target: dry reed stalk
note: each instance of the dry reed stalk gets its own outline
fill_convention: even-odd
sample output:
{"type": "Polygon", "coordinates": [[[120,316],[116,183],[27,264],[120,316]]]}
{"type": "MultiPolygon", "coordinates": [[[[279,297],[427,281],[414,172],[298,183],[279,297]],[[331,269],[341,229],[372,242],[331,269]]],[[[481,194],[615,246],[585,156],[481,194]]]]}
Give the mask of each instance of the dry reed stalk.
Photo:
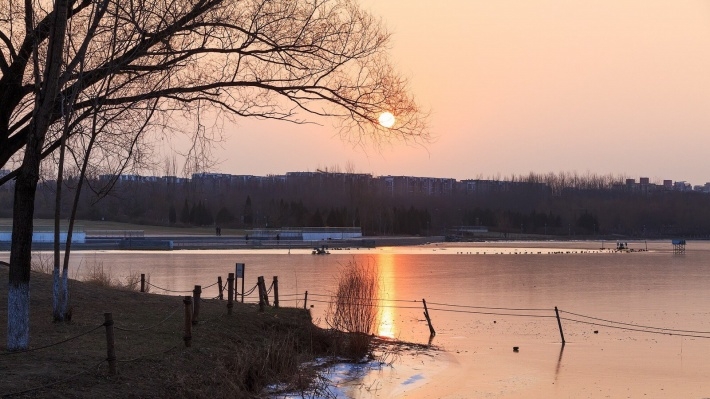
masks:
{"type": "Polygon", "coordinates": [[[53,258],[51,253],[45,252],[41,252],[37,251],[32,253],[31,268],[32,271],[41,273],[46,274],[52,274],[54,268],[53,263],[53,258]]]}
{"type": "Polygon", "coordinates": [[[372,334],[375,329],[378,313],[377,305],[379,288],[379,280],[376,268],[371,264],[359,264],[353,260],[343,267],[340,274],[337,289],[330,302],[326,314],[326,322],[332,329],[347,333],[346,345],[349,347],[345,350],[353,357],[362,357],[368,353],[372,334]]]}

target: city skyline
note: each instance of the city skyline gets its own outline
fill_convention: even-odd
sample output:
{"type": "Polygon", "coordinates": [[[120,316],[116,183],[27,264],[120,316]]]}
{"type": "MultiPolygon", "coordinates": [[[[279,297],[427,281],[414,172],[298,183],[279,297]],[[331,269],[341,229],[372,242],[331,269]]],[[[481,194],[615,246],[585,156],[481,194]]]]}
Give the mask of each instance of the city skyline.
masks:
{"type": "MultiPolygon", "coordinates": [[[[254,180],[279,181],[285,181],[291,178],[314,178],[319,176],[338,177],[366,178],[375,180],[404,179],[435,182],[439,184],[460,185],[473,182],[492,183],[530,183],[548,185],[544,178],[561,178],[561,175],[546,176],[536,175],[534,181],[530,181],[528,176],[523,175],[498,178],[477,178],[457,179],[450,177],[420,176],[408,175],[384,175],[326,170],[318,170],[314,171],[290,171],[279,174],[256,175],[252,174],[234,174],[218,172],[204,172],[194,173],[188,177],[169,175],[122,174],[117,177],[116,182],[136,182],[140,181],[153,182],[164,181],[170,183],[185,183],[196,180],[203,181],[212,181],[227,180],[234,182],[247,183],[254,180]]],[[[657,189],[661,190],[686,192],[693,191],[710,193],[710,181],[703,184],[693,184],[684,180],[673,181],[669,179],[655,180],[643,176],[636,178],[621,176],[606,181],[610,189],[635,189],[641,191],[645,191],[657,189]]],[[[580,179],[576,184],[586,185],[610,176],[588,175],[565,176],[567,184],[561,184],[561,187],[575,187],[575,179],[580,179]]],[[[98,175],[99,179],[108,180],[117,176],[116,175],[98,175]]],[[[0,177],[9,172],[0,169],[0,177]]],[[[471,189],[463,187],[463,192],[471,189]]]]}
{"type": "Polygon", "coordinates": [[[559,172],[647,176],[656,181],[667,179],[704,183],[710,175],[710,169],[702,164],[710,139],[706,133],[710,120],[710,7],[707,2],[609,1],[581,4],[559,1],[508,1],[504,2],[450,1],[443,6],[426,2],[393,0],[387,2],[361,1],[362,7],[380,17],[393,34],[390,54],[396,66],[406,75],[419,102],[431,112],[431,130],[436,139],[430,143],[354,144],[340,138],[329,120],[317,120],[322,126],[245,119],[223,125],[226,142],[212,154],[220,163],[210,170],[231,173],[277,174],[287,170],[314,170],[327,167],[351,165],[356,173],[449,177],[458,179],[559,172]]]}

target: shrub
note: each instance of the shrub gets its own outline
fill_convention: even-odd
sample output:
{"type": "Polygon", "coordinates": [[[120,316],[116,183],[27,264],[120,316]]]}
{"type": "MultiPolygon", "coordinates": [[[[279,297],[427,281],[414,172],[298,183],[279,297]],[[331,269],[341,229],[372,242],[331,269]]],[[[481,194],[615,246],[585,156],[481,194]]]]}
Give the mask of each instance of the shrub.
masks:
{"type": "Polygon", "coordinates": [[[363,265],[351,260],[341,270],[336,291],[329,304],[325,319],[329,327],[341,332],[347,333],[344,337],[344,352],[354,358],[360,358],[368,354],[370,342],[375,328],[378,313],[377,308],[379,280],[376,268],[372,264],[363,265]]]}

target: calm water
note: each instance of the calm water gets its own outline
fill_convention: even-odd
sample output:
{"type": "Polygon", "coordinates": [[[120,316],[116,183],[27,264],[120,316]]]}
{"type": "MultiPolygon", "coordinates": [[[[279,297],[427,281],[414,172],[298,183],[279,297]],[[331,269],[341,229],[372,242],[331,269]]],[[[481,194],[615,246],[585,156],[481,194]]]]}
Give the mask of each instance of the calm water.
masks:
{"type": "MultiPolygon", "coordinates": [[[[437,334],[432,343],[442,350],[430,353],[404,353],[392,367],[360,371],[358,378],[337,390],[346,397],[402,397],[495,398],[664,397],[710,398],[710,334],[696,333],[710,330],[710,243],[690,242],[686,254],[673,254],[669,242],[648,243],[648,252],[614,253],[599,251],[602,242],[534,243],[513,243],[509,242],[335,251],[329,256],[314,256],[303,250],[212,251],[138,252],[75,252],[70,276],[79,277],[98,264],[120,276],[133,272],[150,274],[151,284],[170,290],[191,290],[195,284],[208,285],[234,271],[235,262],[246,263],[246,289],[250,288],[261,274],[269,281],[278,275],[281,295],[297,294],[281,300],[283,305],[303,306],[303,292],[308,290],[314,319],[322,318],[326,305],[318,301],[333,290],[339,270],[352,261],[374,264],[380,275],[382,303],[378,334],[420,343],[428,342],[429,332],[422,315],[421,298],[426,298],[437,334]],[[562,320],[567,345],[562,347],[553,308],[558,306],[564,318],[609,324],[569,313],[632,324],[692,331],[683,334],[706,336],[706,338],[640,332],[562,320]],[[517,309],[531,310],[480,309],[475,307],[517,309]],[[413,302],[392,302],[387,300],[409,300],[413,302]]],[[[211,287],[202,296],[217,296],[217,287],[211,287]]],[[[630,243],[631,249],[646,249],[646,243],[630,243]]],[[[628,325],[615,326],[637,329],[628,325]]]]}

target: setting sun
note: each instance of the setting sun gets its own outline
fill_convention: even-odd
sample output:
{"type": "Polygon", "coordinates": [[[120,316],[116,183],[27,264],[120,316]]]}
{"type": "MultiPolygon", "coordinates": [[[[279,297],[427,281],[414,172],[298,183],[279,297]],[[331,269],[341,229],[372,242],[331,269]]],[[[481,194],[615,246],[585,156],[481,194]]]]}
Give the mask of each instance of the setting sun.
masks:
{"type": "Polygon", "coordinates": [[[379,116],[378,120],[380,124],[381,125],[386,128],[390,128],[395,124],[396,120],[395,116],[392,113],[388,112],[384,112],[379,116]]]}

